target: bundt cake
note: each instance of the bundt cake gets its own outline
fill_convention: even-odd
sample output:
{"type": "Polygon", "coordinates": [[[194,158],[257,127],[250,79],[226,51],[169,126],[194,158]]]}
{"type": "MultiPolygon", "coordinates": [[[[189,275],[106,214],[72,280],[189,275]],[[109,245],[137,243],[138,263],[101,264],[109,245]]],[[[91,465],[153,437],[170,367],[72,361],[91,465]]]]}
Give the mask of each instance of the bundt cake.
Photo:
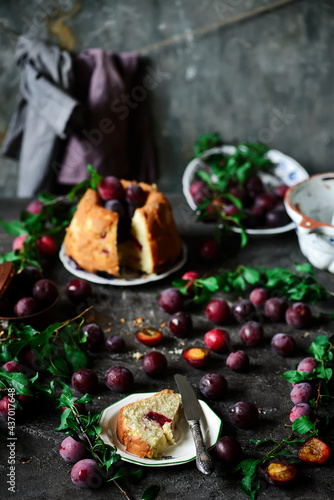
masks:
{"type": "MultiPolygon", "coordinates": [[[[168,268],[176,262],[181,252],[181,241],[177,231],[170,204],[156,186],[143,183],[137,183],[125,180],[120,180],[124,190],[133,185],[139,186],[144,193],[146,199],[142,207],[131,207],[133,212],[128,215],[129,204],[127,208],[127,226],[124,232],[124,218],[117,212],[102,206],[104,202],[98,192],[92,189],[88,189],[81,199],[66,232],[64,244],[66,254],[71,258],[83,269],[91,273],[102,272],[119,277],[120,269],[124,267],[149,274],[158,273],[168,268]]],[[[122,200],[123,206],[127,204],[122,200]]]]}
{"type": "Polygon", "coordinates": [[[125,406],[120,410],[117,422],[117,436],[120,442],[125,446],[127,451],[140,457],[157,458],[161,457],[166,448],[170,445],[175,444],[174,437],[174,433],[175,425],[179,417],[180,407],[180,396],[172,390],[165,389],[151,397],[140,400],[125,406]]]}

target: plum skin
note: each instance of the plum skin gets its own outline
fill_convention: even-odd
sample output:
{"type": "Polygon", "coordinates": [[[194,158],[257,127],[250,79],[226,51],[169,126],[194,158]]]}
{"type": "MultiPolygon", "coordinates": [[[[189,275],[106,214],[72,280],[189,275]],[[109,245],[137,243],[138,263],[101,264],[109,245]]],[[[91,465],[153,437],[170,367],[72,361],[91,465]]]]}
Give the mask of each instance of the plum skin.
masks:
{"type": "Polygon", "coordinates": [[[167,370],[168,364],[167,359],[164,354],[158,351],[153,350],[145,355],[142,361],[142,367],[145,373],[150,376],[154,378],[155,377],[159,377],[165,375],[167,370]]]}
{"type": "Polygon", "coordinates": [[[97,463],[92,459],[84,459],[77,462],[73,467],[71,473],[71,478],[73,483],[77,486],[83,488],[98,488],[102,483],[102,477],[100,469],[97,463]]]}
{"type": "Polygon", "coordinates": [[[297,419],[303,416],[306,416],[312,418],[313,416],[313,412],[311,406],[307,403],[299,403],[294,406],[290,412],[289,418],[292,423],[297,419]]]}
{"type": "Polygon", "coordinates": [[[95,372],[88,368],[82,368],[73,373],[71,381],[72,385],[78,392],[85,393],[95,394],[98,389],[98,378],[95,372]]]}
{"type": "Polygon", "coordinates": [[[208,373],[202,377],[199,383],[199,388],[202,394],[206,397],[210,399],[219,400],[223,398],[227,391],[228,387],[227,381],[226,381],[225,377],[219,374],[215,373],[208,373]]]}
{"type": "Polygon", "coordinates": [[[291,391],[290,395],[291,401],[295,404],[304,403],[308,403],[312,398],[314,394],[314,389],[310,383],[306,382],[302,382],[297,384],[296,384],[291,391]]]}
{"type": "Polygon", "coordinates": [[[281,333],[276,333],[272,338],[271,342],[271,346],[274,352],[279,355],[284,357],[293,354],[296,348],[296,345],[295,341],[293,337],[287,334],[281,333]]]}
{"type": "Polygon", "coordinates": [[[225,350],[230,340],[230,335],[226,330],[215,328],[205,333],[204,338],[204,342],[206,346],[211,350],[215,352],[221,352],[225,350]]]}
{"type": "Polygon", "coordinates": [[[237,462],[242,454],[242,448],[238,441],[234,437],[230,436],[224,436],[218,440],[215,446],[215,452],[217,456],[222,462],[227,463],[233,463],[237,462]]]}
{"type": "Polygon", "coordinates": [[[215,298],[208,303],[205,308],[205,315],[208,320],[220,325],[225,323],[229,319],[230,313],[230,308],[227,302],[223,299],[219,298],[215,298]]]}
{"type": "Polygon", "coordinates": [[[226,364],[229,369],[233,371],[241,371],[246,369],[249,365],[249,359],[248,355],[245,351],[241,350],[236,350],[238,351],[231,352],[227,358],[226,360],[226,364]]]}
{"type": "Polygon", "coordinates": [[[105,383],[107,387],[111,390],[118,392],[128,392],[132,387],[134,383],[134,377],[132,372],[127,368],[123,366],[113,366],[106,371],[105,378],[105,383]]]}
{"type": "Polygon", "coordinates": [[[230,407],[229,412],[230,419],[233,424],[241,428],[248,428],[254,426],[257,422],[259,417],[259,413],[257,407],[253,403],[246,401],[239,401],[230,407]]]}
{"type": "Polygon", "coordinates": [[[87,457],[88,453],[87,449],[82,442],[77,441],[70,436],[67,436],[62,442],[60,446],[59,452],[61,456],[66,462],[75,463],[87,457]]]}

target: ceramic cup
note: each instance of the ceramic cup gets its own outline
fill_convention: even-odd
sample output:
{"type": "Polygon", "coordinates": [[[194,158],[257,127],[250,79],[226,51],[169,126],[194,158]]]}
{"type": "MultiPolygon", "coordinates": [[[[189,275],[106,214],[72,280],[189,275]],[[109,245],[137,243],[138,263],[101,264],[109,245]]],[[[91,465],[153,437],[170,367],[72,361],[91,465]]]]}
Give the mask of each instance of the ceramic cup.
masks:
{"type": "Polygon", "coordinates": [[[285,196],[284,202],[287,212],[294,223],[299,242],[300,248],[304,255],[314,267],[334,273],[334,172],[327,172],[312,176],[296,185],[289,188],[285,196]]]}

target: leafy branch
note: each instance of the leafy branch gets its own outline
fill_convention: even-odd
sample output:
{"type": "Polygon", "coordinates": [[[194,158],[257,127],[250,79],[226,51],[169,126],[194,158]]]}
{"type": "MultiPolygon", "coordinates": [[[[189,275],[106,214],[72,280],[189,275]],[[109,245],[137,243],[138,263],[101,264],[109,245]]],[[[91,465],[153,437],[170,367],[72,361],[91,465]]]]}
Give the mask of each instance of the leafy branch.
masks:
{"type": "MultiPolygon", "coordinates": [[[[304,382],[308,382],[315,385],[317,394],[315,398],[309,401],[315,412],[315,422],[308,417],[304,416],[295,420],[292,425],[292,431],[304,434],[313,435],[317,435],[319,431],[318,426],[321,421],[318,414],[319,408],[322,404],[328,403],[334,397],[330,394],[331,386],[331,382],[333,375],[333,370],[330,366],[333,360],[334,340],[334,334],[328,338],[326,335],[319,335],[311,344],[307,351],[309,354],[313,355],[318,363],[317,367],[311,372],[307,372],[296,370],[292,370],[285,372],[282,376],[289,382],[293,384],[304,382]]],[[[328,424],[328,415],[323,419],[325,425],[328,424]]]]}
{"type": "Polygon", "coordinates": [[[236,472],[241,471],[243,476],[240,485],[241,490],[252,500],[256,498],[257,493],[260,488],[261,477],[263,473],[262,466],[272,459],[288,457],[290,463],[300,461],[295,450],[306,441],[302,438],[296,438],[296,435],[315,436],[319,435],[319,424],[328,425],[328,415],[320,420],[318,412],[321,404],[329,402],[333,397],[330,393],[330,384],[333,376],[333,372],[330,366],[333,360],[334,340],[334,335],[328,337],[324,335],[319,335],[311,344],[307,351],[310,354],[314,356],[319,365],[311,372],[306,372],[298,370],[291,370],[286,372],[282,375],[288,382],[293,383],[307,382],[316,383],[317,387],[317,395],[315,399],[310,402],[315,411],[315,417],[312,421],[309,417],[305,416],[297,418],[292,424],[292,433],[285,439],[278,442],[271,439],[256,440],[254,439],[249,440],[257,447],[272,442],[276,445],[264,456],[258,459],[252,458],[244,460],[235,467],[232,472],[236,472]]]}
{"type": "MultiPolygon", "coordinates": [[[[126,500],[130,500],[126,492],[120,485],[117,480],[122,478],[128,481],[132,481],[140,479],[143,473],[141,468],[134,471],[126,467],[122,466],[113,474],[113,465],[121,460],[116,447],[105,444],[100,436],[101,432],[101,427],[99,424],[101,418],[101,414],[88,411],[87,415],[80,415],[74,403],[92,404],[92,397],[87,394],[76,400],[70,388],[64,382],[57,382],[61,388],[61,395],[55,399],[58,403],[58,408],[62,407],[66,407],[61,416],[61,423],[57,430],[64,431],[75,439],[83,442],[100,468],[102,476],[106,478],[107,482],[113,482],[126,500]]],[[[143,492],[142,500],[151,500],[155,498],[158,493],[160,488],[156,485],[152,485],[143,492]]],[[[52,380],[50,387],[49,394],[56,394],[56,385],[52,380]]]]}
{"type": "Polygon", "coordinates": [[[293,453],[286,447],[290,445],[299,445],[305,441],[301,440],[295,440],[293,434],[291,434],[286,438],[279,442],[276,442],[272,440],[255,440],[251,439],[250,441],[257,446],[270,442],[274,442],[275,446],[264,456],[260,459],[254,459],[252,458],[244,460],[235,467],[232,472],[242,471],[243,477],[240,483],[240,488],[251,500],[255,500],[257,492],[260,488],[261,478],[261,466],[262,466],[272,459],[286,457],[288,454],[290,462],[294,461],[295,457],[292,457],[293,453]],[[283,446],[286,449],[282,450],[283,446]]]}
{"type": "Polygon", "coordinates": [[[0,337],[0,361],[3,363],[13,360],[17,360],[21,352],[30,347],[35,358],[36,362],[34,367],[37,371],[43,369],[50,372],[52,375],[62,377],[69,377],[72,372],[87,366],[87,359],[85,345],[86,341],[86,337],[81,327],[84,321],[84,314],[90,309],[87,309],[79,315],[69,320],[52,324],[41,332],[35,330],[32,326],[28,325],[12,323],[8,326],[8,331],[0,337]]]}
{"type": "Polygon", "coordinates": [[[24,209],[21,213],[19,221],[5,222],[0,216],[0,224],[4,230],[13,236],[25,235],[26,239],[21,250],[11,251],[0,256],[0,264],[6,261],[12,261],[18,271],[29,265],[41,268],[41,256],[39,251],[37,242],[42,236],[51,235],[60,243],[63,238],[65,228],[69,225],[76,207],[79,198],[84,191],[90,187],[96,190],[99,183],[102,178],[90,164],[87,168],[90,178],[76,185],[67,195],[57,197],[48,193],[41,193],[38,198],[43,204],[40,214],[33,214],[24,209]]]}
{"type": "MultiPolygon", "coordinates": [[[[306,301],[310,303],[315,303],[326,299],[330,296],[323,286],[317,282],[311,265],[306,263],[302,265],[295,264],[297,274],[287,269],[278,267],[271,269],[261,266],[248,266],[240,265],[234,270],[228,271],[224,271],[217,275],[196,279],[192,281],[194,294],[192,300],[194,304],[206,303],[210,300],[213,293],[220,291],[227,293],[234,291],[243,292],[249,287],[260,286],[280,294],[281,296],[294,301],[306,301]]],[[[179,289],[181,293],[186,295],[188,292],[189,280],[177,279],[172,284],[179,289]]]]}
{"type": "Polygon", "coordinates": [[[230,190],[231,186],[235,186],[242,187],[250,177],[258,173],[258,171],[272,166],[271,160],[265,156],[269,148],[261,143],[254,143],[242,142],[236,145],[232,155],[226,152],[212,153],[203,160],[203,153],[208,150],[223,144],[219,134],[215,133],[213,134],[204,134],[199,137],[195,143],[194,148],[195,155],[198,157],[202,168],[197,170],[196,174],[205,184],[209,194],[197,208],[198,220],[209,221],[215,221],[222,232],[226,233],[230,231],[232,226],[239,227],[241,234],[241,246],[244,247],[247,243],[248,239],[244,224],[246,216],[243,210],[243,204],[239,199],[231,194],[230,190]],[[224,207],[232,204],[235,208],[233,215],[226,213],[224,207]]]}

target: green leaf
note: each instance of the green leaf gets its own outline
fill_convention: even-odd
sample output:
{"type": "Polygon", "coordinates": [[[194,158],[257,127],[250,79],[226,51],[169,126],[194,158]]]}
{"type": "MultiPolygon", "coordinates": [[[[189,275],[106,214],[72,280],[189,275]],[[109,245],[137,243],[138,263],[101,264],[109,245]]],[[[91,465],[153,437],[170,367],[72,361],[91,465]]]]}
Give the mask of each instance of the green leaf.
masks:
{"type": "Polygon", "coordinates": [[[40,192],[38,195],[38,200],[42,201],[43,203],[47,203],[55,201],[57,198],[58,197],[50,193],[46,192],[40,192]]]}
{"type": "Polygon", "coordinates": [[[311,344],[307,352],[314,355],[313,356],[318,360],[316,361],[320,361],[325,357],[331,346],[331,344],[328,338],[324,335],[319,335],[311,344]]]}
{"type": "Polygon", "coordinates": [[[297,418],[292,424],[292,428],[293,432],[297,432],[301,434],[307,434],[315,429],[316,424],[310,420],[310,418],[306,416],[304,416],[297,418]]]}
{"type": "Polygon", "coordinates": [[[293,384],[296,383],[296,384],[302,382],[309,381],[315,378],[314,374],[312,373],[302,371],[292,370],[290,371],[286,371],[286,372],[282,374],[282,377],[289,382],[293,384]]]}
{"type": "Polygon", "coordinates": [[[45,346],[49,341],[55,332],[55,330],[61,326],[61,323],[58,322],[50,325],[42,332],[37,335],[35,335],[31,341],[31,345],[32,347],[36,347],[45,346]]]}
{"type": "Polygon", "coordinates": [[[215,291],[219,290],[219,281],[217,277],[208,277],[210,278],[205,278],[196,280],[198,284],[200,284],[204,287],[211,292],[217,292],[215,291]]]}
{"type": "Polygon", "coordinates": [[[55,387],[56,383],[60,386],[62,391],[61,395],[59,399],[59,406],[64,406],[69,407],[73,406],[74,402],[74,397],[72,392],[69,386],[63,382],[59,380],[55,382],[53,381],[49,384],[54,393],[57,389],[55,387]]]}
{"type": "Polygon", "coordinates": [[[241,480],[240,484],[240,488],[251,500],[255,500],[257,491],[260,489],[260,479],[257,477],[246,476],[241,480]]]}
{"type": "Polygon", "coordinates": [[[232,283],[234,289],[240,291],[245,291],[246,287],[246,285],[245,281],[243,277],[239,275],[235,279],[234,278],[232,283]]]}
{"type": "MultiPolygon", "coordinates": [[[[30,379],[26,378],[28,377],[22,373],[16,372],[11,373],[7,371],[0,367],[0,382],[6,387],[10,387],[14,388],[17,394],[28,395],[32,395],[31,389],[28,387],[31,383],[30,379]]],[[[36,380],[36,378],[33,379],[36,380]]]]}
{"type": "Polygon", "coordinates": [[[245,229],[240,225],[239,226],[239,227],[241,231],[241,241],[240,246],[243,248],[247,245],[248,241],[248,236],[245,229]]]}
{"type": "Polygon", "coordinates": [[[244,474],[251,475],[254,473],[257,467],[261,460],[249,458],[251,459],[246,459],[239,463],[237,467],[234,470],[236,471],[241,469],[244,473],[244,474]]]}
{"type": "Polygon", "coordinates": [[[74,201],[78,193],[82,191],[82,192],[89,188],[91,184],[91,181],[87,179],[88,180],[85,180],[73,187],[69,193],[68,192],[67,196],[70,201],[74,201]]]}
{"type": "Polygon", "coordinates": [[[104,178],[90,165],[91,164],[87,165],[87,169],[90,175],[91,180],[90,178],[91,188],[95,190],[96,190],[98,185],[101,181],[104,178]]]}
{"type": "Polygon", "coordinates": [[[54,359],[50,359],[50,364],[48,367],[48,371],[52,374],[59,377],[63,377],[65,378],[69,376],[70,374],[69,366],[65,360],[59,357],[59,358],[54,359]]]}
{"type": "Polygon", "coordinates": [[[145,489],[145,490],[142,495],[141,500],[154,500],[158,495],[161,487],[157,485],[152,485],[145,489]]]}
{"type": "Polygon", "coordinates": [[[66,357],[67,361],[72,365],[73,369],[73,371],[76,371],[82,368],[86,368],[87,366],[87,358],[84,352],[82,352],[79,348],[75,346],[73,347],[68,344],[64,344],[64,350],[66,357]]]}
{"type": "Polygon", "coordinates": [[[117,472],[112,478],[107,481],[109,481],[117,479],[122,478],[126,479],[127,481],[134,480],[139,480],[142,476],[144,471],[140,468],[136,470],[129,469],[126,467],[121,467],[117,472]]]}
{"type": "Polygon", "coordinates": [[[209,185],[212,183],[212,180],[210,175],[206,172],[202,170],[200,170],[196,172],[197,176],[202,180],[209,185]]]}
{"type": "Polygon", "coordinates": [[[29,234],[24,225],[21,221],[17,221],[5,222],[0,216],[0,224],[5,231],[14,236],[25,235],[29,234]]]}
{"type": "Polygon", "coordinates": [[[86,393],[85,395],[79,398],[78,398],[76,402],[79,403],[88,404],[92,404],[93,398],[90,394],[86,393]]]}
{"type": "Polygon", "coordinates": [[[330,368],[329,367],[327,368],[322,365],[321,365],[317,367],[315,371],[316,371],[316,376],[317,374],[318,378],[326,380],[328,383],[332,377],[333,373],[333,370],[330,368]]]}
{"type": "Polygon", "coordinates": [[[239,210],[242,210],[243,206],[242,202],[237,198],[231,194],[229,193],[224,193],[224,198],[226,198],[230,200],[239,210]]]}
{"type": "Polygon", "coordinates": [[[207,133],[199,136],[194,145],[194,152],[197,157],[201,156],[204,151],[211,149],[218,146],[222,145],[222,141],[220,137],[219,133],[207,133]]]}
{"type": "Polygon", "coordinates": [[[58,428],[55,429],[58,430],[64,430],[68,428],[68,422],[69,418],[72,418],[72,413],[71,408],[69,408],[67,407],[61,414],[61,423],[58,428]]]}
{"type": "Polygon", "coordinates": [[[249,266],[244,266],[242,269],[242,274],[244,278],[248,283],[253,285],[257,284],[260,280],[261,276],[259,271],[249,266]]]}
{"type": "Polygon", "coordinates": [[[308,263],[300,264],[295,263],[295,267],[298,272],[305,274],[309,274],[313,275],[314,273],[313,269],[311,264],[308,263]]]}

